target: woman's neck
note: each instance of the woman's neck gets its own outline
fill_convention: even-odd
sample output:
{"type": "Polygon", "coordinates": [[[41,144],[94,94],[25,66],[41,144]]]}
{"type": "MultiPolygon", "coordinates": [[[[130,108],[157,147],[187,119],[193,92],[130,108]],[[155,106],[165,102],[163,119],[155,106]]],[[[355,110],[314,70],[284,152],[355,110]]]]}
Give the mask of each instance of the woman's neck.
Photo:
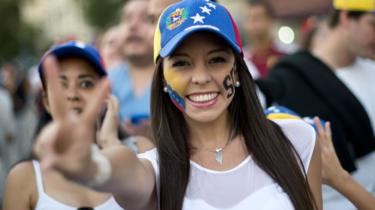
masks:
{"type": "Polygon", "coordinates": [[[222,148],[226,146],[232,137],[231,135],[229,122],[228,117],[228,111],[227,113],[222,115],[217,119],[210,122],[202,122],[192,121],[191,119],[187,122],[189,127],[191,136],[190,140],[193,148],[199,148],[203,147],[209,150],[215,150],[218,148],[222,148]]]}

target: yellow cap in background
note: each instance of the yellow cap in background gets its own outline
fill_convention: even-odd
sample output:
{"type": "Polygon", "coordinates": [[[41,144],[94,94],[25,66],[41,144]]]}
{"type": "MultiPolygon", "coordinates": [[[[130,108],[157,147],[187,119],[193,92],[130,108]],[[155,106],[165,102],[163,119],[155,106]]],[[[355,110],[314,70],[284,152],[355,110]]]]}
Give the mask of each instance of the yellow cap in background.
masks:
{"type": "Polygon", "coordinates": [[[333,1],[334,5],[334,8],[340,10],[360,11],[371,11],[375,10],[375,0],[335,0],[333,1]]]}

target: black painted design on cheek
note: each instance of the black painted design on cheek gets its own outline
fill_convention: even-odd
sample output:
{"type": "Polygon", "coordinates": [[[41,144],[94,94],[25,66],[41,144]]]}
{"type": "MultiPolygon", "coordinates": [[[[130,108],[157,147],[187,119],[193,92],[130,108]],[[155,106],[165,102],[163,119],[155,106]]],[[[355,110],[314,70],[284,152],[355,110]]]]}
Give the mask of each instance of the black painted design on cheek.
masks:
{"type": "Polygon", "coordinates": [[[223,85],[228,94],[227,93],[227,98],[229,98],[234,94],[234,90],[233,79],[231,75],[232,75],[232,70],[231,73],[225,77],[223,81],[223,85]]]}

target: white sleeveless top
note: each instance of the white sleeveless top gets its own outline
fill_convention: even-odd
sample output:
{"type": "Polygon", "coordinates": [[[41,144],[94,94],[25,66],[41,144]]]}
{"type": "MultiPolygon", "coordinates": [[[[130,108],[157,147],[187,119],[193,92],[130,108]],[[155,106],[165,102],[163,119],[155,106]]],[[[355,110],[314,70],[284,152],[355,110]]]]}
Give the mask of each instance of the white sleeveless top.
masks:
{"type": "MultiPolygon", "coordinates": [[[[34,160],[33,163],[34,170],[35,172],[37,189],[38,193],[38,199],[35,208],[35,210],[77,210],[77,207],[74,207],[60,202],[46,194],[44,190],[43,181],[41,170],[39,162],[38,162],[34,160]]],[[[112,197],[103,203],[98,206],[94,207],[91,207],[97,210],[122,210],[124,209],[120,207],[112,196],[112,197]]]]}
{"type": "MultiPolygon", "coordinates": [[[[184,199],[183,210],[244,210],[295,210],[288,196],[279,185],[274,182],[253,160],[250,155],[235,167],[226,171],[217,171],[205,168],[191,160],[191,176],[189,181],[184,199]]],[[[316,138],[314,128],[301,120],[284,119],[282,120],[273,120],[278,124],[294,146],[298,153],[304,165],[304,168],[307,172],[314,148],[316,138]]],[[[145,153],[138,155],[141,158],[149,160],[154,168],[157,180],[159,176],[158,160],[156,148],[145,153]]],[[[155,185],[159,186],[158,181],[155,185]]]]}

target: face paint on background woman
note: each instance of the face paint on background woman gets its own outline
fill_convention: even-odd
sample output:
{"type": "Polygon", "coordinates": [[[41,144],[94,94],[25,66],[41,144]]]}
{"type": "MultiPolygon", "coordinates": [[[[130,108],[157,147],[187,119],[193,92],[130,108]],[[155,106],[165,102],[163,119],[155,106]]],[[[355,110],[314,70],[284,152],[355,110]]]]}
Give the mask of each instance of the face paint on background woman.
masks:
{"type": "Polygon", "coordinates": [[[175,105],[181,112],[185,112],[185,99],[184,94],[185,94],[188,83],[188,81],[184,81],[179,73],[174,70],[170,70],[168,69],[164,71],[164,77],[166,82],[166,86],[168,91],[168,93],[172,101],[175,105]]]}

